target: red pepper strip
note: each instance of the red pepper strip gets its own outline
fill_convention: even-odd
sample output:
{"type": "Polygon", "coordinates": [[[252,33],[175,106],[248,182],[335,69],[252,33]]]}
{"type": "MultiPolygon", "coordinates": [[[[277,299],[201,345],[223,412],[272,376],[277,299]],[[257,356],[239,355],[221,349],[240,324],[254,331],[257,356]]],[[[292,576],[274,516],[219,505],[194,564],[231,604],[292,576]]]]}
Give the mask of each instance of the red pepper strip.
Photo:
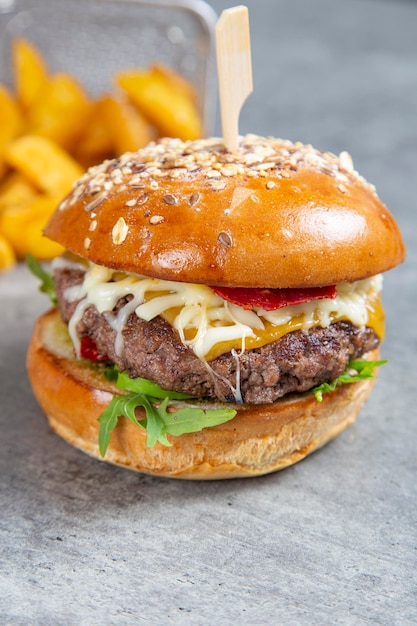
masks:
{"type": "Polygon", "coordinates": [[[326,287],[308,288],[295,288],[279,289],[257,288],[239,288],[217,287],[210,287],[214,292],[221,297],[248,310],[254,307],[260,307],[267,311],[278,309],[287,306],[308,302],[317,299],[329,298],[333,299],[337,296],[336,286],[324,286],[326,287]]]}
{"type": "Polygon", "coordinates": [[[81,340],[80,351],[80,356],[83,358],[88,359],[94,362],[103,361],[108,360],[108,357],[99,353],[96,345],[92,338],[88,336],[84,336],[81,340]]]}

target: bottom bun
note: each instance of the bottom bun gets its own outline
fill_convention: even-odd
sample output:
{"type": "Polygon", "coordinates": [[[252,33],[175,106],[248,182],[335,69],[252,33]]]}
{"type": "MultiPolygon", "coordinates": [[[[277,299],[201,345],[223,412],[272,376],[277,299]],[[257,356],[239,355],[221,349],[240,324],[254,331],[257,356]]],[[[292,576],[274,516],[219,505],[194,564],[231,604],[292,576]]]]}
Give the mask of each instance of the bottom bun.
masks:
{"type": "MultiPolygon", "coordinates": [[[[146,448],[146,432],[126,419],[120,419],[112,434],[105,461],[147,474],[188,479],[220,479],[261,475],[282,469],[299,461],[328,442],[353,423],[371,391],[374,379],[343,385],[323,396],[323,401],[319,402],[310,393],[294,395],[268,405],[245,405],[238,409],[236,417],[221,425],[204,429],[200,432],[169,437],[172,447],[163,446],[158,443],[152,448],[146,448]]],[[[55,308],[37,320],[29,348],[27,363],[29,376],[35,396],[47,416],[52,429],[69,443],[94,457],[101,459],[98,446],[99,416],[119,390],[103,377],[99,367],[86,361],[75,359],[67,330],[55,308]]],[[[368,358],[378,358],[378,350],[368,354],[368,358]]]]}

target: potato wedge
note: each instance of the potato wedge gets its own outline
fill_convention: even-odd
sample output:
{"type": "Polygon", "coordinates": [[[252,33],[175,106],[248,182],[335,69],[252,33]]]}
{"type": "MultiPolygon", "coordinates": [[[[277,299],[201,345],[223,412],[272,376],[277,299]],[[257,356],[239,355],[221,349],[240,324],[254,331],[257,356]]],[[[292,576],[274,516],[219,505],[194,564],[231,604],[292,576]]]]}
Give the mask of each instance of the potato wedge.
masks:
{"type": "Polygon", "coordinates": [[[4,150],[8,143],[18,135],[21,130],[22,124],[22,116],[18,105],[10,92],[4,85],[0,84],[0,180],[3,178],[7,170],[4,160],[4,150]]]}
{"type": "Polygon", "coordinates": [[[45,62],[40,52],[33,44],[22,38],[14,38],[12,45],[12,56],[14,81],[15,89],[19,103],[26,109],[32,105],[45,82],[47,78],[48,72],[45,62]]]}
{"type": "Polygon", "coordinates": [[[62,247],[43,236],[42,232],[50,216],[57,206],[59,202],[60,198],[56,196],[50,196],[46,194],[39,194],[36,198],[29,202],[19,206],[10,206],[4,210],[0,216],[0,231],[11,245],[20,259],[24,258],[25,253],[30,252],[38,258],[43,259],[51,258],[62,252],[62,247]]]}
{"type": "Polygon", "coordinates": [[[159,135],[164,136],[178,137],[183,140],[200,138],[202,131],[202,125],[198,111],[194,103],[182,89],[178,89],[172,82],[170,78],[161,73],[157,68],[151,68],[147,70],[129,70],[117,73],[115,77],[116,84],[126,92],[131,102],[135,104],[148,121],[156,127],[159,135]]]}
{"type": "Polygon", "coordinates": [[[18,135],[22,127],[22,115],[19,107],[16,101],[8,89],[4,85],[0,84],[0,152],[7,143],[18,135]]]}
{"type": "Polygon", "coordinates": [[[23,175],[18,172],[11,172],[6,178],[0,188],[0,212],[9,206],[17,206],[31,200],[39,193],[33,185],[23,175]]]}
{"type": "Polygon", "coordinates": [[[149,124],[140,113],[128,100],[124,94],[119,96],[113,95],[109,95],[103,99],[103,105],[104,115],[107,127],[112,138],[114,149],[117,156],[126,152],[134,152],[139,148],[144,146],[154,138],[154,134],[149,124]]]}
{"type": "Polygon", "coordinates": [[[17,261],[16,255],[10,243],[5,237],[0,234],[0,271],[5,271],[13,267],[17,261]]]}
{"type": "Polygon", "coordinates": [[[8,164],[23,174],[39,189],[53,195],[63,196],[70,191],[74,182],[83,174],[84,170],[71,156],[58,145],[46,138],[34,135],[25,135],[15,140],[8,145],[5,154],[5,159],[8,164]]]}
{"type": "Polygon", "coordinates": [[[156,63],[151,66],[154,77],[155,76],[160,76],[161,78],[170,82],[173,89],[181,93],[197,106],[198,104],[198,94],[197,90],[193,84],[177,72],[172,68],[160,63],[156,63]]]}
{"type": "Polygon", "coordinates": [[[114,143],[107,122],[104,102],[108,96],[104,96],[94,102],[91,116],[89,122],[84,130],[74,153],[76,160],[80,162],[86,169],[91,166],[100,163],[105,159],[114,156],[114,143]]]}
{"type": "Polygon", "coordinates": [[[28,253],[41,260],[51,260],[64,252],[64,249],[61,245],[45,236],[43,231],[47,221],[43,216],[38,216],[32,218],[27,224],[25,228],[25,235],[24,239],[25,255],[28,253]]]}
{"type": "Polygon", "coordinates": [[[0,232],[7,240],[14,250],[18,258],[22,259],[26,253],[25,240],[25,232],[26,224],[32,216],[32,209],[30,205],[24,205],[20,206],[10,206],[5,209],[0,216],[0,232]]]}
{"type": "Polygon", "coordinates": [[[73,151],[78,142],[90,119],[93,107],[83,88],[72,76],[66,73],[57,73],[49,78],[42,87],[28,112],[28,133],[37,134],[52,140],[68,151],[73,151]]]}
{"type": "Polygon", "coordinates": [[[12,51],[14,94],[0,83],[0,267],[9,266],[29,252],[40,259],[49,259],[62,252],[62,247],[42,236],[42,230],[51,212],[71,189],[74,183],[89,167],[126,152],[132,152],[160,136],[169,136],[194,139],[201,136],[202,126],[198,110],[198,95],[194,87],[174,70],[159,63],[145,70],[133,69],[114,76],[115,88],[95,100],[91,99],[76,78],[64,71],[52,75],[39,49],[23,37],[13,39],[12,51]]]}

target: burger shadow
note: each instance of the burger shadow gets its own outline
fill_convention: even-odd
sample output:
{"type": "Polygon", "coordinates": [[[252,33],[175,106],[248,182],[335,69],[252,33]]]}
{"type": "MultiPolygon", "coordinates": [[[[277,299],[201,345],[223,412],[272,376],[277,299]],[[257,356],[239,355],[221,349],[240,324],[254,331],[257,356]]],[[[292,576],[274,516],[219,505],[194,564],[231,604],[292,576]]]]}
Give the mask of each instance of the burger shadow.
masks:
{"type": "Polygon", "coordinates": [[[35,509],[46,504],[50,514],[69,519],[86,520],[96,517],[110,519],[115,516],[119,517],[125,513],[127,519],[131,511],[135,511],[135,517],[144,518],[160,507],[164,509],[183,510],[190,508],[200,509],[202,504],[207,509],[207,503],[216,504],[217,510],[229,509],[238,497],[245,493],[258,490],[261,485],[263,489],[276,486],[292,469],[257,477],[216,480],[187,480],[149,475],[141,473],[100,461],[72,447],[52,432],[46,423],[42,423],[43,416],[39,416],[40,422],[40,446],[31,459],[32,471],[24,477],[22,486],[26,493],[31,492],[30,500],[35,509]]]}
{"type": "Polygon", "coordinates": [[[6,402],[5,407],[2,443],[2,478],[11,498],[20,500],[20,509],[16,510],[17,515],[43,518],[45,510],[55,519],[62,518],[88,520],[94,515],[114,513],[119,515],[124,511],[128,514],[130,509],[138,510],[139,514],[146,515],[147,511],[170,502],[173,507],[185,507],[213,501],[221,506],[230,507],[237,494],[256,489],[260,483],[276,485],[281,480],[282,472],[256,477],[219,480],[185,480],[146,475],[98,460],[71,446],[52,431],[31,390],[25,367],[27,347],[25,342],[11,342],[4,351],[8,366],[8,376],[2,387],[3,394],[10,398],[10,407],[6,402]],[[13,410],[13,419],[9,418],[13,410]]]}
{"type": "Polygon", "coordinates": [[[318,460],[322,454],[320,449],[301,463],[281,471],[255,477],[218,480],[185,480],[143,474],[96,459],[73,447],[53,432],[30,390],[28,378],[24,370],[25,349],[21,348],[15,356],[13,378],[18,386],[26,390],[19,395],[13,390],[15,419],[9,422],[2,441],[4,474],[5,484],[9,484],[12,490],[21,494],[21,512],[24,516],[30,510],[41,518],[45,509],[56,520],[64,518],[88,522],[93,517],[113,514],[119,516],[125,514],[127,518],[131,509],[140,517],[145,517],[160,506],[166,508],[168,503],[175,510],[193,507],[199,510],[215,503],[217,511],[232,511],[231,506],[239,500],[246,505],[249,497],[253,502],[261,488],[263,496],[277,498],[277,487],[285,490],[292,489],[298,483],[301,464],[307,473],[310,460],[318,460]]]}

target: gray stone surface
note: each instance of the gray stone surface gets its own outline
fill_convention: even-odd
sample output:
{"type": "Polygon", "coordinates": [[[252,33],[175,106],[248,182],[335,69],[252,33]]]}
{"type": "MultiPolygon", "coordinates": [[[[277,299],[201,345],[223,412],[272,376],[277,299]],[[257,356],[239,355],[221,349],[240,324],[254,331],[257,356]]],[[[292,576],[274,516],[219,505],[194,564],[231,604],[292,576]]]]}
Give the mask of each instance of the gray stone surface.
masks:
{"type": "MultiPolygon", "coordinates": [[[[417,430],[416,355],[417,268],[416,264],[417,224],[417,4],[413,2],[360,0],[265,0],[250,3],[255,91],[242,112],[240,129],[306,141],[328,151],[350,150],[357,168],[375,185],[401,225],[408,248],[408,261],[385,277],[387,336],[382,352],[390,363],[382,369],[375,390],[355,425],[326,447],[289,470],[262,478],[206,483],[181,482],[143,476],[95,461],[67,445],[50,431],[30,391],[25,371],[25,353],[34,319],[48,305],[23,267],[0,277],[1,492],[0,623],[15,625],[177,624],[412,625],[417,623],[416,568],[417,564],[416,443],[417,430]]],[[[217,11],[233,4],[219,1],[211,3],[217,11]]]]}

